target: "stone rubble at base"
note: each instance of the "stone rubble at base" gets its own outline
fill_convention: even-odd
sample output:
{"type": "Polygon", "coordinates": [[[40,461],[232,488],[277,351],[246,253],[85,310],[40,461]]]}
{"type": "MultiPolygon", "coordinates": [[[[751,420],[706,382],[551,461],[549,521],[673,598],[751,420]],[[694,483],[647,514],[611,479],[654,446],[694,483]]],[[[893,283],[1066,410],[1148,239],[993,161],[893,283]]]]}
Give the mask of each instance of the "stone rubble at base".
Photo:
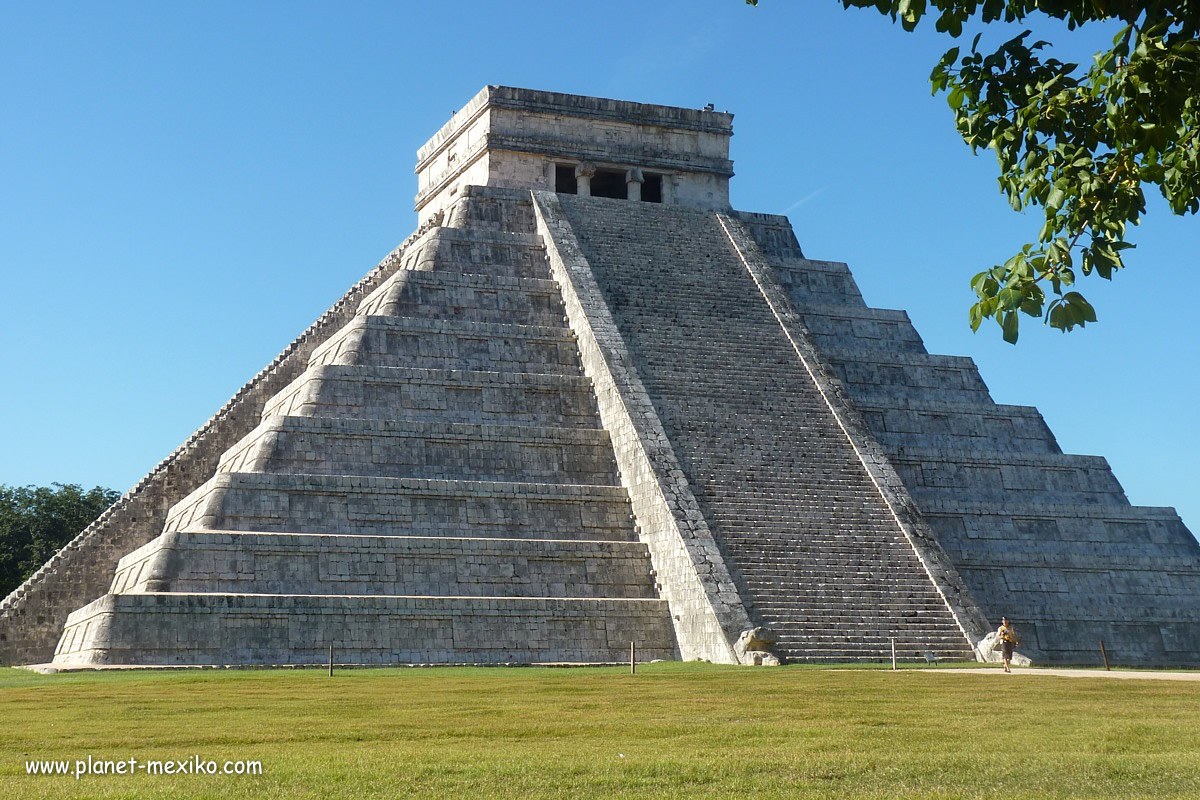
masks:
{"type": "Polygon", "coordinates": [[[1103,458],[1063,455],[1036,409],[994,404],[971,359],[929,355],[904,312],[868,308],[844,264],[806,259],[786,218],[728,209],[730,114],[487,86],[418,152],[418,230],[169,458],[0,606],[0,662],[57,665],[318,664],[333,645],[342,663],[621,662],[634,641],[641,659],[698,658],[727,663],[887,659],[893,642],[904,660],[990,658],[987,622],[1007,614],[1023,632],[1022,652],[1040,663],[1095,663],[1101,638],[1118,664],[1200,664],[1200,547],[1171,509],[1133,508],[1103,458]]]}

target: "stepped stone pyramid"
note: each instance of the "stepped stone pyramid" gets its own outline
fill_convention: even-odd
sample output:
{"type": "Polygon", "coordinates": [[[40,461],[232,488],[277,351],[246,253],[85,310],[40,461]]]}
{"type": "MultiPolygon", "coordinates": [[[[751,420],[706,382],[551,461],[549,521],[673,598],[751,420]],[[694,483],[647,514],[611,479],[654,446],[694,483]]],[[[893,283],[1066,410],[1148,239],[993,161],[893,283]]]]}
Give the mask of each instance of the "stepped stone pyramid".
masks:
{"type": "Polygon", "coordinates": [[[786,218],[729,208],[731,114],[490,86],[454,116],[417,154],[419,229],[120,501],[0,604],[0,661],[60,666],[321,663],[332,645],[340,662],[369,663],[618,662],[634,641],[642,658],[703,658],[724,663],[879,659],[889,657],[987,658],[978,645],[1004,614],[1017,622],[1026,654],[1043,663],[1094,663],[1100,638],[1121,664],[1200,664],[1200,547],[1172,509],[1132,507],[1103,458],[1063,455],[1036,409],[994,404],[971,359],[930,355],[904,313],[867,307],[844,264],[806,259],[786,218]]]}

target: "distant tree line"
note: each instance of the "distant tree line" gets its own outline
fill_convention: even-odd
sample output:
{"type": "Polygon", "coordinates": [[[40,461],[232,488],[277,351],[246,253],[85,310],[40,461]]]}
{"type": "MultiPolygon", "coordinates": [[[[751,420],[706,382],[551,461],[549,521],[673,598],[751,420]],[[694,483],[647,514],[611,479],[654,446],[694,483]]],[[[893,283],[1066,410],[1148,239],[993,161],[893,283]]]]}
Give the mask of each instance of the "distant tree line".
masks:
{"type": "Polygon", "coordinates": [[[93,521],[120,496],[119,492],[98,486],[84,492],[80,485],[56,483],[49,487],[28,486],[16,487],[0,484],[0,599],[8,595],[62,547],[93,521]]]}

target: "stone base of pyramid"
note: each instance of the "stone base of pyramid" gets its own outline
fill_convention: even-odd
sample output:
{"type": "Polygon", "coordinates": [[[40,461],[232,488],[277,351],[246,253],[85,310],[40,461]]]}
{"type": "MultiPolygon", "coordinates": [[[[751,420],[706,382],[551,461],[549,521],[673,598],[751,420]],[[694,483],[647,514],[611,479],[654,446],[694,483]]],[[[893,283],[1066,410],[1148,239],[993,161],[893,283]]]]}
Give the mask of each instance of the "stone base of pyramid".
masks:
{"type": "Polygon", "coordinates": [[[636,643],[640,660],[674,658],[674,638],[664,600],[648,599],[515,598],[147,593],[104,596],[71,614],[52,667],[61,668],[94,666],[317,665],[327,662],[332,644],[337,663],[373,665],[404,664],[487,664],[561,662],[595,663],[628,661],[630,642],[636,643]]]}

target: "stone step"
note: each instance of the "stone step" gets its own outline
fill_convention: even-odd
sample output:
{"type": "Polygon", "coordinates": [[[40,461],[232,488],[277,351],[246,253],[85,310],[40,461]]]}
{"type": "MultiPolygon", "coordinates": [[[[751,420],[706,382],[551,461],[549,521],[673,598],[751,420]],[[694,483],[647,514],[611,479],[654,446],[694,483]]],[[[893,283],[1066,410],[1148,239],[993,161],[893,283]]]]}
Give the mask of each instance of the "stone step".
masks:
{"type": "Polygon", "coordinates": [[[370,535],[409,535],[439,537],[562,539],[635,541],[628,496],[622,487],[315,475],[282,475],[271,473],[219,473],[177,504],[169,512],[165,530],[201,529],[370,535]]]}
{"type": "MultiPolygon", "coordinates": [[[[716,524],[740,530],[758,529],[768,533],[774,531],[782,533],[788,525],[799,525],[807,534],[815,531],[844,532],[849,530],[880,531],[889,527],[894,534],[897,530],[886,513],[847,500],[815,502],[787,501],[764,501],[760,504],[751,501],[733,502],[719,500],[719,511],[714,511],[709,515],[716,524]]],[[[707,495],[698,493],[706,507],[718,507],[718,501],[709,502],[707,495]]],[[[893,537],[888,537],[887,541],[900,541],[893,537]]]]}
{"type": "Polygon", "coordinates": [[[293,416],[410,420],[594,428],[600,426],[591,381],[581,376],[544,375],[540,374],[328,365],[309,369],[270,400],[263,409],[263,416],[293,416]]]}
{"type": "Polygon", "coordinates": [[[782,554],[776,560],[774,567],[750,560],[762,554],[735,550],[727,547],[725,551],[738,558],[738,571],[744,582],[765,585],[790,586],[798,590],[807,587],[829,586],[843,581],[849,585],[847,591],[868,587],[893,587],[930,589],[928,574],[921,568],[912,566],[911,562],[882,561],[864,553],[848,554],[844,557],[829,556],[819,553],[782,554]]]}
{"type": "Polygon", "coordinates": [[[602,599],[291,595],[150,593],[107,595],[71,614],[54,660],[54,665],[319,665],[327,663],[332,644],[336,663],[381,665],[414,663],[471,664],[562,662],[599,663],[627,661],[630,641],[635,641],[643,659],[674,658],[674,637],[665,601],[649,599],[602,599]]]}
{"type": "Polygon", "coordinates": [[[761,466],[753,463],[744,464],[741,468],[715,468],[703,458],[691,458],[688,466],[696,472],[704,471],[713,487],[706,491],[712,497],[753,502],[760,498],[771,497],[783,502],[812,500],[820,492],[840,492],[846,501],[872,501],[872,491],[862,487],[861,476],[863,468],[859,463],[849,463],[831,468],[828,464],[815,468],[798,465],[793,468],[778,468],[774,465],[761,466]]]}
{"type": "Polygon", "coordinates": [[[121,559],[111,589],[111,594],[157,592],[257,594],[651,598],[655,596],[648,551],[642,543],[577,540],[528,540],[344,535],[188,530],[161,537],[121,559]]]}
{"type": "Polygon", "coordinates": [[[758,582],[788,583],[794,586],[820,591],[827,589],[847,592],[886,589],[898,587],[931,589],[926,571],[918,564],[902,565],[852,562],[829,557],[819,551],[812,553],[797,553],[794,558],[786,560],[781,556],[764,556],[760,554],[742,553],[742,572],[746,579],[758,582]]]}
{"type": "Polygon", "coordinates": [[[420,477],[436,479],[615,485],[618,477],[608,432],[598,429],[540,427],[389,420],[334,419],[314,417],[272,416],[222,456],[217,472],[258,472],[389,477],[420,477]]]}
{"type": "MultiPolygon", "coordinates": [[[[759,613],[793,618],[849,615],[858,618],[901,616],[905,617],[929,614],[941,615],[946,609],[945,603],[939,598],[920,593],[909,593],[899,592],[888,595],[868,596],[827,594],[823,595],[801,595],[786,601],[759,600],[754,602],[753,609],[759,613]]],[[[750,589],[760,592],[789,588],[781,585],[750,585],[750,589]]]]}
{"type": "MultiPolygon", "coordinates": [[[[787,662],[819,664],[874,664],[890,662],[890,655],[874,650],[866,653],[846,652],[836,649],[830,649],[781,654],[787,662]]],[[[897,664],[926,663],[923,653],[930,652],[929,648],[911,647],[902,653],[897,652],[897,664]]],[[[935,652],[935,658],[938,663],[972,662],[976,659],[971,652],[964,650],[952,653],[935,652]]]]}
{"type": "Polygon", "coordinates": [[[879,508],[878,493],[862,486],[862,477],[846,469],[844,477],[806,476],[792,480],[762,480],[751,477],[738,477],[723,484],[713,480],[725,477],[718,471],[710,471],[706,478],[714,485],[705,491],[705,495],[734,507],[741,504],[762,508],[786,508],[810,505],[853,507],[866,507],[872,509],[882,518],[887,513],[879,508]]]}
{"type": "Polygon", "coordinates": [[[862,462],[841,452],[840,448],[824,445],[818,439],[811,448],[818,455],[829,454],[826,458],[813,460],[817,463],[804,463],[789,456],[780,456],[754,445],[741,446],[739,442],[730,440],[719,458],[714,451],[691,452],[688,463],[692,468],[737,484],[729,490],[735,493],[752,494],[768,486],[772,492],[779,489],[807,490],[811,488],[842,485],[856,492],[870,492],[862,484],[862,462]],[[728,463],[723,459],[743,457],[739,463],[728,463]]]}
{"type": "Polygon", "coordinates": [[[804,637],[814,640],[841,641],[846,643],[880,641],[886,643],[889,637],[927,640],[936,639],[966,645],[966,638],[956,626],[938,621],[945,615],[929,614],[903,617],[896,615],[870,617],[862,613],[848,613],[841,615],[823,614],[806,617],[790,614],[785,618],[774,618],[769,614],[761,615],[782,643],[795,642],[804,637]]]}
{"type": "MultiPolygon", "coordinates": [[[[927,574],[919,562],[904,560],[908,563],[898,564],[878,563],[874,559],[864,562],[848,558],[819,544],[814,544],[810,549],[799,548],[789,549],[784,547],[753,549],[744,546],[740,555],[740,561],[746,569],[758,574],[766,575],[777,573],[781,576],[803,576],[807,578],[816,578],[822,575],[828,576],[828,580],[851,580],[863,575],[871,581],[884,580],[914,579],[927,580],[927,574]]],[[[871,555],[869,547],[843,546],[846,555],[862,554],[871,555]]],[[[901,555],[905,549],[897,547],[888,551],[901,555]]],[[[737,543],[725,542],[726,546],[737,543]]]]}
{"type": "MultiPolygon", "coordinates": [[[[945,603],[941,598],[928,592],[920,593],[897,593],[866,596],[857,594],[835,595],[802,595],[784,598],[762,598],[755,601],[754,608],[763,613],[786,613],[790,615],[838,617],[891,616],[913,617],[932,612],[940,613],[945,611],[945,603]]],[[[753,588],[788,588],[785,584],[759,585],[753,588]]]]}
{"type": "Polygon", "coordinates": [[[407,317],[359,316],[315,351],[309,363],[311,367],[330,364],[438,369],[580,375],[577,340],[568,328],[479,322],[467,320],[407,317]]]}
{"type": "Polygon", "coordinates": [[[560,291],[554,281],[442,272],[423,272],[401,269],[372,297],[364,301],[358,310],[361,315],[469,320],[478,322],[552,326],[566,326],[560,291]]]}
{"type": "Polygon", "coordinates": [[[768,552],[761,548],[744,547],[721,539],[724,551],[735,557],[739,571],[746,575],[754,575],[763,563],[762,558],[770,558],[777,563],[780,570],[796,572],[806,570],[831,576],[835,576],[842,572],[859,572],[874,568],[881,573],[927,580],[927,576],[912,555],[904,553],[902,549],[843,547],[837,550],[829,549],[818,549],[768,552]]]}
{"type": "MultiPolygon", "coordinates": [[[[775,652],[789,663],[890,663],[892,654],[889,639],[876,637],[863,645],[855,642],[820,639],[806,639],[794,644],[776,644],[775,652]]],[[[895,654],[897,662],[926,663],[925,653],[932,653],[936,660],[948,662],[958,661],[975,662],[973,651],[964,644],[959,644],[951,638],[927,637],[913,637],[897,642],[895,654]]]]}
{"type": "Polygon", "coordinates": [[[790,627],[764,613],[760,618],[777,638],[776,651],[783,654],[809,648],[861,648],[868,652],[881,648],[890,654],[890,638],[896,637],[898,651],[902,643],[908,646],[922,646],[929,649],[971,650],[966,638],[958,629],[927,625],[922,619],[894,617],[856,625],[848,620],[826,619],[819,617],[789,617],[790,627]]]}
{"type": "MultiPolygon", "coordinates": [[[[742,525],[718,520],[716,523],[723,539],[730,544],[746,545],[767,553],[784,555],[790,552],[807,551],[831,553],[838,548],[845,548],[855,552],[871,550],[890,549],[906,543],[906,539],[888,530],[879,530],[877,536],[863,535],[839,535],[833,528],[821,527],[819,521],[808,531],[794,524],[790,529],[780,526],[742,525]]],[[[861,526],[855,533],[862,532],[861,526]]]]}
{"type": "Polygon", "coordinates": [[[790,528],[758,529],[722,524],[715,527],[725,545],[741,548],[746,558],[776,559],[802,553],[806,557],[831,557],[843,553],[862,553],[875,559],[885,552],[901,554],[907,559],[911,553],[909,542],[905,537],[895,535],[893,531],[881,530],[875,536],[860,530],[842,535],[838,531],[815,528],[806,531],[799,523],[790,528]]]}
{"type": "MultiPolygon", "coordinates": [[[[789,661],[891,661],[891,636],[872,636],[861,642],[845,638],[839,639],[819,636],[802,638],[798,641],[776,645],[776,651],[789,661]]],[[[915,636],[896,637],[896,660],[925,661],[924,654],[931,651],[938,660],[975,661],[973,654],[962,637],[944,636],[915,636]]]]}
{"type": "Polygon", "coordinates": [[[784,527],[777,521],[757,519],[747,520],[743,517],[709,514],[710,520],[719,522],[732,541],[743,541],[769,548],[779,547],[791,548],[808,544],[820,548],[841,544],[853,546],[880,545],[891,545],[908,541],[898,529],[882,520],[866,520],[849,516],[841,519],[809,518],[796,515],[786,520],[790,527],[784,527]]]}
{"type": "Polygon", "coordinates": [[[800,559],[775,570],[757,568],[752,565],[743,565],[739,571],[743,583],[759,586],[789,587],[787,598],[799,593],[818,595],[832,593],[850,595],[859,594],[866,596],[876,593],[895,593],[932,592],[928,576],[923,570],[900,571],[887,565],[822,563],[818,561],[800,559]],[[873,568],[877,569],[874,575],[869,571],[873,568]]]}
{"type": "Polygon", "coordinates": [[[790,582],[797,586],[810,588],[815,591],[828,589],[847,592],[885,587],[907,586],[928,588],[928,576],[922,568],[914,567],[905,569],[889,568],[885,565],[822,563],[799,554],[798,558],[790,562],[784,562],[777,558],[757,562],[749,558],[742,558],[742,571],[748,580],[762,582],[790,582]]]}

